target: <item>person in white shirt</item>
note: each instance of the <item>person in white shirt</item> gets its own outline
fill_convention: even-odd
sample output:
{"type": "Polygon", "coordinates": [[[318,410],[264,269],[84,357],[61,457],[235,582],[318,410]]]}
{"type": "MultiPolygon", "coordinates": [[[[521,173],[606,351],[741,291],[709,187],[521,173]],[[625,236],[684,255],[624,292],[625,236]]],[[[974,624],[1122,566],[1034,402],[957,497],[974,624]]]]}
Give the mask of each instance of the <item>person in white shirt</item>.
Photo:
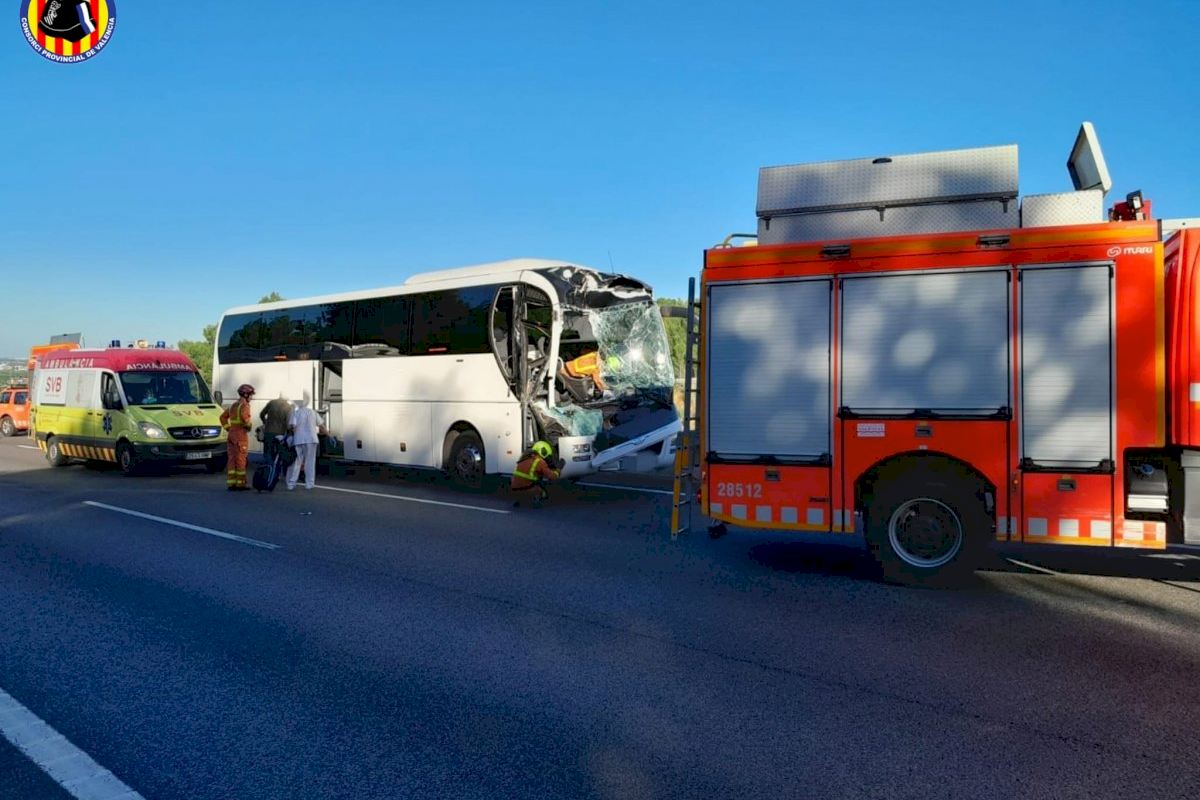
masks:
{"type": "Polygon", "coordinates": [[[288,418],[288,429],[291,434],[297,457],[288,470],[286,477],[287,490],[295,489],[301,468],[304,472],[306,489],[314,488],[320,424],[317,413],[310,407],[311,395],[305,391],[303,398],[296,403],[288,418]]]}

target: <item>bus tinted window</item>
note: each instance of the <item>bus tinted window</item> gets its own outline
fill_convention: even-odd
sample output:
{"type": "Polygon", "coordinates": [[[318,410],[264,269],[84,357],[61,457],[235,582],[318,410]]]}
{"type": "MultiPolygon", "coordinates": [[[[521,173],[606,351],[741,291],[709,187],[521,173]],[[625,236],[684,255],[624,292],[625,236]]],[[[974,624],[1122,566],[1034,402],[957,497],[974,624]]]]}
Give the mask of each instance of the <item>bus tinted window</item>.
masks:
{"type": "Polygon", "coordinates": [[[260,350],[263,337],[263,316],[261,312],[251,312],[243,314],[232,315],[225,318],[221,327],[218,343],[218,358],[223,363],[243,363],[261,360],[260,350]]]}
{"type": "Polygon", "coordinates": [[[411,305],[409,297],[404,296],[360,300],[355,305],[353,352],[355,357],[372,357],[407,354],[409,350],[409,321],[411,305]]]}
{"type": "Polygon", "coordinates": [[[412,354],[464,354],[489,352],[488,329],[489,311],[498,286],[483,286],[428,293],[416,296],[412,337],[412,354]]]}
{"type": "Polygon", "coordinates": [[[291,308],[265,312],[266,340],[263,344],[265,358],[290,360],[301,359],[340,359],[349,357],[353,322],[352,303],[344,302],[291,308]]]}
{"type": "Polygon", "coordinates": [[[320,326],[315,333],[315,340],[310,351],[311,357],[333,360],[349,357],[352,353],[355,304],[351,302],[340,302],[323,305],[320,326]]]}

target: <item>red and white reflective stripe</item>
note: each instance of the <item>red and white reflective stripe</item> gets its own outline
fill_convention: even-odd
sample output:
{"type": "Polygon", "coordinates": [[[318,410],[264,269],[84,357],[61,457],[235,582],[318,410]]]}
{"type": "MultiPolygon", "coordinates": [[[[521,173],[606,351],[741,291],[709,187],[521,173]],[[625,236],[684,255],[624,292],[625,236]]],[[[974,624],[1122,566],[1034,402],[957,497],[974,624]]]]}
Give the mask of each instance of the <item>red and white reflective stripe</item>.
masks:
{"type": "Polygon", "coordinates": [[[1159,522],[1151,522],[1132,520],[1125,520],[1122,531],[1122,540],[1133,542],[1165,542],[1165,523],[1159,522]]]}
{"type": "Polygon", "coordinates": [[[727,506],[722,502],[710,502],[709,511],[714,516],[735,520],[774,525],[791,526],[811,530],[831,530],[835,532],[853,531],[854,515],[852,511],[839,509],[832,512],[832,527],[824,505],[801,508],[796,506],[777,507],[767,504],[750,505],[738,503],[727,506]]]}

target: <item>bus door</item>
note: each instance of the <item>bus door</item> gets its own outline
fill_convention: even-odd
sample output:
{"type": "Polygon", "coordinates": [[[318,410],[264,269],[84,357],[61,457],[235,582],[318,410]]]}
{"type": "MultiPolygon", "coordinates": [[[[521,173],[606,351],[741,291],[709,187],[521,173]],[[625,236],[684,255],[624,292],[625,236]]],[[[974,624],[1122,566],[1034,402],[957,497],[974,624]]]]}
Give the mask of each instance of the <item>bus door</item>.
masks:
{"type": "Polygon", "coordinates": [[[524,341],[523,328],[516,324],[519,302],[520,286],[502,286],[497,292],[490,312],[489,341],[498,365],[514,397],[521,399],[521,390],[525,376],[524,341]]]}
{"type": "Polygon", "coordinates": [[[340,456],[344,455],[343,426],[343,393],[342,388],[343,362],[339,360],[322,361],[318,379],[318,393],[320,414],[329,436],[323,443],[322,450],[325,455],[340,456]]]}

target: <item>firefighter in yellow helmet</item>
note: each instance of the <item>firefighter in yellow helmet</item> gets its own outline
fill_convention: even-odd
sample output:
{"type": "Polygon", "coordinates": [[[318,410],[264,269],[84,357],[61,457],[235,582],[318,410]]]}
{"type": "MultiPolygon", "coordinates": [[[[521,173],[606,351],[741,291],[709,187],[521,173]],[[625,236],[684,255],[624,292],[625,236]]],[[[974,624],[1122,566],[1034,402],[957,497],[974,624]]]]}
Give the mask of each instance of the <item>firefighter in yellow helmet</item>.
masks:
{"type": "MultiPolygon", "coordinates": [[[[547,488],[548,482],[559,479],[559,471],[550,466],[549,460],[553,453],[553,448],[548,442],[540,440],[533,444],[529,451],[519,460],[511,481],[511,490],[516,493],[533,492],[532,504],[535,508],[540,506],[549,496],[547,488]]],[[[518,507],[522,502],[518,499],[513,505],[518,507]]]]}
{"type": "Polygon", "coordinates": [[[238,389],[239,398],[220,415],[220,423],[228,432],[227,490],[238,491],[247,489],[247,475],[248,433],[252,427],[250,405],[250,399],[255,393],[254,387],[248,384],[242,384],[238,389]]]}

